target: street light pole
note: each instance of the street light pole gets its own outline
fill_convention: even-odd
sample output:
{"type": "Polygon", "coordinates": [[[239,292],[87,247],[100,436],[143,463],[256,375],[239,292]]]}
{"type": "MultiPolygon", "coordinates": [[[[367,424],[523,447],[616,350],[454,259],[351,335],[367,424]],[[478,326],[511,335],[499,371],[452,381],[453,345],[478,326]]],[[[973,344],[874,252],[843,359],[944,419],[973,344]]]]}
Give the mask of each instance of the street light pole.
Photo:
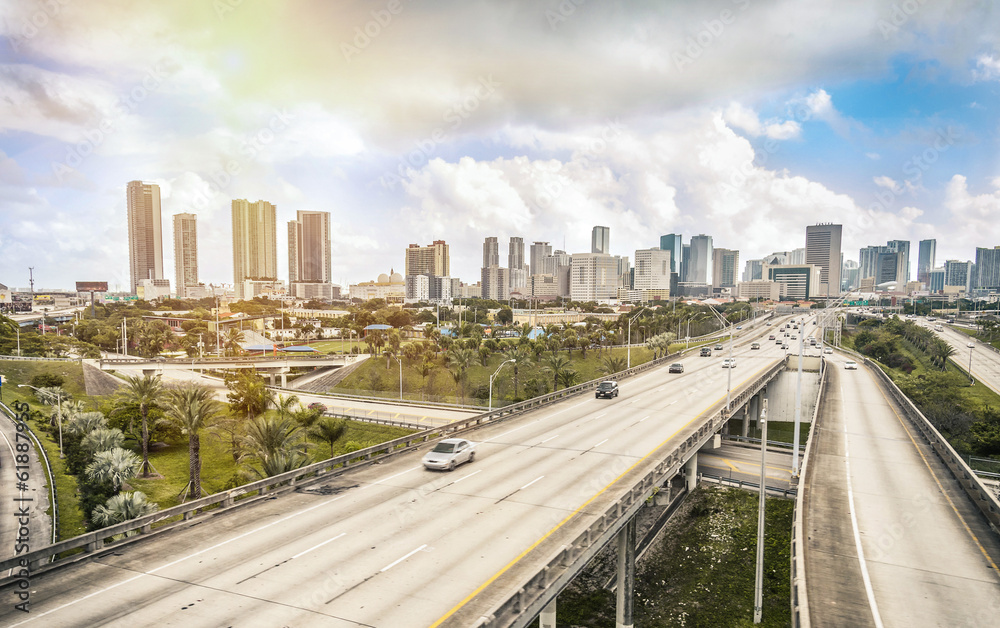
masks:
{"type": "MultiPolygon", "coordinates": [[[[63,449],[63,445],[61,421],[62,420],[61,407],[61,395],[56,393],[57,405],[57,419],[59,438],[60,458],[64,458],[63,449]]],[[[19,384],[18,387],[27,387],[39,392],[43,392],[43,394],[48,394],[31,385],[23,384],[19,384]]]]}
{"type": "Polygon", "coordinates": [[[969,369],[970,385],[974,384],[974,378],[972,372],[972,360],[973,356],[974,346],[970,346],[969,349],[970,353],[969,362],[969,369]]]}
{"type": "Polygon", "coordinates": [[[642,308],[639,309],[641,310],[628,320],[628,326],[627,349],[627,368],[630,368],[630,360],[631,338],[630,331],[632,322],[638,318],[642,312],[642,308]]]}
{"type": "Polygon", "coordinates": [[[513,358],[505,361],[501,362],[496,371],[491,376],[489,382],[489,406],[488,411],[492,412],[492,395],[493,381],[497,376],[504,365],[514,361],[513,358]]]}
{"type": "Polygon", "coordinates": [[[762,619],[762,609],[765,525],[766,481],[765,475],[767,443],[767,423],[766,419],[767,409],[767,401],[765,397],[762,401],[762,408],[759,421],[761,430],[761,458],[758,521],[754,603],[754,623],[759,624],[762,619]]]}
{"type": "Polygon", "coordinates": [[[395,356],[387,351],[387,354],[395,360],[399,366],[399,377],[400,387],[399,398],[401,402],[403,399],[403,385],[402,372],[401,367],[402,367],[400,359],[395,356]]]}

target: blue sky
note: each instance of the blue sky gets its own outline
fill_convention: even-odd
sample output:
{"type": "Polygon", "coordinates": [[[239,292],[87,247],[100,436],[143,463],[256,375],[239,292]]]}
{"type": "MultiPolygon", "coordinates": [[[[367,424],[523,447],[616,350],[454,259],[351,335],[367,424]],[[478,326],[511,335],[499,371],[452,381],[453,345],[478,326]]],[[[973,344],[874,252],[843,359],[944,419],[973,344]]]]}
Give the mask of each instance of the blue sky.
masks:
{"type": "Polygon", "coordinates": [[[129,285],[124,185],[134,179],[156,182],[162,187],[165,267],[173,280],[172,213],[198,214],[200,279],[214,283],[232,283],[229,205],[233,198],[265,199],[278,205],[279,276],[287,277],[284,223],[301,208],[332,212],[335,281],[354,283],[403,266],[405,245],[443,239],[450,243],[453,274],[475,283],[485,236],[517,237],[586,252],[592,225],[610,226],[612,253],[631,256],[666,233],[711,234],[716,246],[741,250],[741,261],[804,245],[805,226],[819,222],[843,223],[845,258],[856,259],[858,248],[897,239],[937,238],[939,259],[974,259],[976,247],[1000,246],[1000,99],[1000,15],[990,2],[783,1],[723,0],[672,3],[478,2],[155,1],[135,5],[113,1],[34,3],[0,0],[0,275],[0,284],[27,286],[27,266],[35,267],[36,287],[69,287],[79,279],[129,285]]]}

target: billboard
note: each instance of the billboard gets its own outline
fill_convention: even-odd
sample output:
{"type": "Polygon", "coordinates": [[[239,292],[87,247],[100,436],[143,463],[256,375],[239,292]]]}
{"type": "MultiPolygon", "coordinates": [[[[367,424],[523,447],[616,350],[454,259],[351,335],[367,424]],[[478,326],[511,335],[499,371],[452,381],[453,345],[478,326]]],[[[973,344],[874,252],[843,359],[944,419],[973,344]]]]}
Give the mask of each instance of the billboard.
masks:
{"type": "Polygon", "coordinates": [[[76,284],[76,292],[107,292],[108,288],[108,283],[106,282],[95,281],[83,282],[78,281],[76,284]]]}

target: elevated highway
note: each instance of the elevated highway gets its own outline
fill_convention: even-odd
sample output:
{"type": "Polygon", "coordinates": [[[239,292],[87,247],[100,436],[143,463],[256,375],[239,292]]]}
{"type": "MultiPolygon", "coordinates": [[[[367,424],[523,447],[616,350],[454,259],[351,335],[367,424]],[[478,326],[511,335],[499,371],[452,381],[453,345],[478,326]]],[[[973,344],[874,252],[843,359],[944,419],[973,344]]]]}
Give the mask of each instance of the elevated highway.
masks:
{"type": "MultiPolygon", "coordinates": [[[[697,449],[719,428],[729,372],[719,357],[685,359],[686,373],[672,376],[661,366],[621,381],[621,396],[611,400],[595,399],[589,392],[462,434],[480,443],[476,461],[451,473],[426,472],[418,462],[426,447],[393,455],[298,489],[285,496],[204,517],[197,526],[163,532],[119,550],[113,545],[89,559],[32,577],[32,612],[26,616],[0,606],[0,624],[59,626],[94,625],[218,625],[419,626],[526,625],[540,603],[538,574],[553,590],[571,565],[581,562],[601,538],[615,537],[623,515],[641,506],[661,478],[668,479],[687,466],[693,479],[697,449]]],[[[739,365],[732,373],[734,403],[745,401],[745,389],[783,365],[784,352],[772,343],[759,350],[738,349],[739,365]]]]}

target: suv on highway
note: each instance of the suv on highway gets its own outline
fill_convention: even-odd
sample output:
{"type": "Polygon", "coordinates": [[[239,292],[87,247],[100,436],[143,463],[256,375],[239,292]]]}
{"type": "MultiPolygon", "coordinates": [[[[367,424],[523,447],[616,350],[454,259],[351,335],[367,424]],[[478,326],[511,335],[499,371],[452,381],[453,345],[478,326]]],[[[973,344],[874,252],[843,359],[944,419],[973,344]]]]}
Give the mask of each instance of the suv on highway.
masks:
{"type": "Polygon", "coordinates": [[[703,357],[711,357],[713,354],[711,349],[707,347],[703,347],[700,351],[700,356],[703,357]]]}
{"type": "Polygon", "coordinates": [[[682,363],[672,363],[668,368],[668,373],[684,373],[684,367],[682,363]]]}
{"type": "Polygon", "coordinates": [[[617,397],[619,393],[619,390],[617,382],[613,380],[607,380],[599,383],[595,391],[595,398],[607,397],[608,398],[617,397]]]}

